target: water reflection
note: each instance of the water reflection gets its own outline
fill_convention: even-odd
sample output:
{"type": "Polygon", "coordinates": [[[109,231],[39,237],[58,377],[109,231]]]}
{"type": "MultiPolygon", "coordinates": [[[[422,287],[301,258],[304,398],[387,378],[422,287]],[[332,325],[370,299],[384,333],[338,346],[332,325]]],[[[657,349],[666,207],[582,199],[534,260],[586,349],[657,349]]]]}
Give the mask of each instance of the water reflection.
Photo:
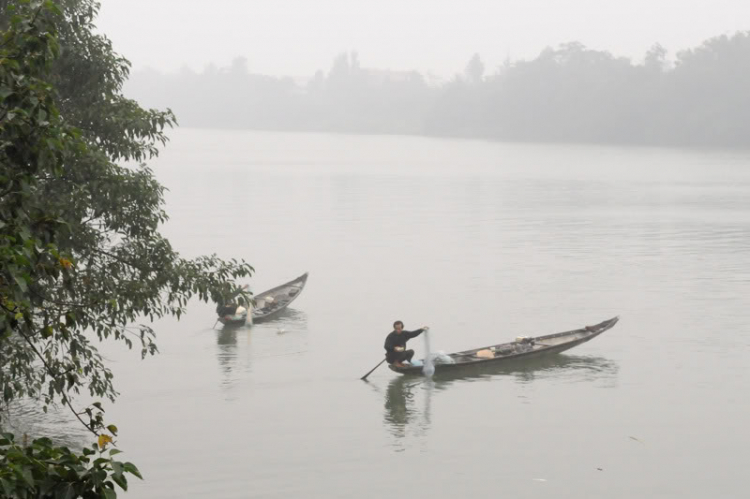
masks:
{"type": "Polygon", "coordinates": [[[285,324],[290,323],[299,325],[306,324],[307,320],[306,314],[302,311],[291,308],[285,308],[267,319],[257,322],[256,325],[264,325],[284,323],[285,324]]]}
{"type": "Polygon", "coordinates": [[[220,385],[226,389],[230,389],[250,373],[255,359],[288,354],[289,347],[293,346],[293,350],[298,350],[299,338],[290,333],[307,332],[307,317],[304,312],[292,309],[285,309],[274,316],[255,325],[224,325],[217,333],[217,359],[221,373],[220,385]],[[255,351],[261,352],[258,356],[255,351]],[[284,340],[279,338],[289,338],[284,340]]]}
{"type": "Polygon", "coordinates": [[[426,434],[430,427],[431,401],[432,394],[435,387],[435,382],[425,378],[400,376],[390,381],[385,394],[384,417],[386,426],[394,437],[401,439],[405,437],[410,429],[417,436],[426,434]],[[424,398],[423,402],[419,403],[419,398],[424,398]]]}
{"type": "Polygon", "coordinates": [[[17,442],[30,441],[37,438],[44,437],[50,438],[55,445],[62,446],[78,451],[91,442],[91,434],[78,423],[67,407],[56,405],[49,406],[46,413],[41,410],[37,401],[30,399],[23,399],[12,402],[4,407],[0,424],[0,431],[12,433],[16,436],[17,442]]]}
{"type": "Polygon", "coordinates": [[[538,379],[554,378],[569,381],[592,381],[614,383],[619,368],[615,362],[607,358],[591,356],[580,356],[560,354],[527,359],[513,359],[497,364],[483,364],[446,371],[438,371],[433,378],[437,386],[442,389],[457,381],[473,381],[492,378],[499,375],[511,376],[519,383],[530,383],[538,379]]]}
{"type": "Polygon", "coordinates": [[[240,366],[240,358],[238,355],[238,338],[243,338],[243,347],[249,348],[252,342],[252,337],[250,328],[243,326],[225,326],[217,333],[217,358],[222,377],[220,383],[222,387],[228,388],[235,384],[238,379],[238,371],[243,372],[250,372],[252,365],[248,358],[244,366],[240,366]]]}
{"type": "Polygon", "coordinates": [[[436,373],[432,379],[415,376],[398,376],[390,381],[385,393],[384,416],[385,426],[396,439],[396,448],[403,450],[401,440],[408,435],[421,436],[426,434],[431,424],[431,401],[433,394],[446,389],[455,383],[489,380],[502,376],[510,376],[518,383],[529,383],[539,380],[552,378],[566,382],[596,382],[608,387],[614,386],[619,367],[614,361],[602,357],[562,355],[555,355],[545,357],[507,362],[503,364],[472,366],[462,369],[436,373]]]}

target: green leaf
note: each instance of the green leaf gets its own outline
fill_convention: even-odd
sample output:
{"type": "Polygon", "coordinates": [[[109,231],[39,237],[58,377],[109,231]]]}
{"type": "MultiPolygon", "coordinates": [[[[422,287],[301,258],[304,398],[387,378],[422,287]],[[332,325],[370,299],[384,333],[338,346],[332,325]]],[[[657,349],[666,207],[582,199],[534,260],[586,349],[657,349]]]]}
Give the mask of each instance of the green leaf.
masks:
{"type": "Polygon", "coordinates": [[[72,499],[75,495],[75,491],[73,487],[69,482],[63,486],[58,488],[55,494],[55,499],[72,499]]]}
{"type": "Polygon", "coordinates": [[[10,482],[3,478],[0,478],[0,485],[2,488],[3,492],[6,497],[13,497],[13,492],[14,488],[11,484],[10,482]]]}
{"type": "Polygon", "coordinates": [[[127,480],[124,475],[113,475],[112,478],[113,481],[124,490],[127,491],[128,483],[127,485],[127,480]]]}
{"type": "Polygon", "coordinates": [[[35,486],[33,475],[31,470],[27,468],[25,468],[21,470],[21,474],[23,479],[29,486],[29,487],[34,488],[35,486]]]}
{"type": "Polygon", "coordinates": [[[50,494],[48,494],[57,484],[54,478],[56,478],[57,474],[50,470],[50,475],[47,476],[39,487],[39,497],[46,497],[50,494]]]}
{"type": "Polygon", "coordinates": [[[114,476],[120,477],[123,473],[123,466],[122,462],[114,461],[111,463],[112,467],[114,476]]]}
{"type": "Polygon", "coordinates": [[[14,276],[15,281],[24,293],[25,293],[29,290],[28,289],[26,281],[23,277],[19,276],[14,276]]]}
{"type": "Polygon", "coordinates": [[[142,475],[138,469],[134,464],[130,462],[126,462],[125,464],[124,462],[124,471],[128,472],[132,474],[140,479],[143,479],[142,475]]]}

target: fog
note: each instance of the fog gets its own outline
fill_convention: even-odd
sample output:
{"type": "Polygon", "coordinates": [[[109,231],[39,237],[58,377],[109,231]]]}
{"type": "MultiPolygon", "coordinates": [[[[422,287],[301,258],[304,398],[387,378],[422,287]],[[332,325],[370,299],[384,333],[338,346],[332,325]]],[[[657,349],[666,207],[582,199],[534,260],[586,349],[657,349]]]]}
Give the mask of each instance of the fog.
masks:
{"type": "Polygon", "coordinates": [[[381,0],[374,2],[343,0],[292,1],[218,0],[209,3],[195,0],[104,0],[97,26],[113,40],[117,49],[132,61],[135,69],[149,67],[162,71],[175,71],[184,65],[199,71],[210,63],[225,67],[236,57],[246,57],[251,72],[276,76],[310,77],[319,69],[326,70],[334,56],[342,51],[357,51],[369,67],[402,71],[413,70],[449,79],[475,53],[480,53],[491,70],[509,58],[515,60],[535,57],[547,47],[577,41],[593,49],[610,51],[617,56],[641,58],[654,43],[676,50],[695,46],[713,36],[749,29],[750,3],[739,0],[632,0],[628,1],[568,0],[564,2],[547,0],[381,0]]]}
{"type": "Polygon", "coordinates": [[[431,85],[421,73],[377,70],[365,67],[356,53],[340,54],[327,72],[320,71],[305,85],[293,80],[249,73],[246,59],[236,58],[229,67],[210,67],[199,74],[188,69],[166,75],[152,70],[135,73],[126,91],[144,105],[173,108],[182,125],[193,127],[362,133],[411,134],[486,138],[519,141],[574,142],[693,146],[750,146],[750,125],[744,113],[750,104],[750,33],[712,38],[695,49],[678,52],[674,64],[667,61],[665,48],[657,44],[649,50],[642,65],[574,42],[546,50],[530,61],[510,61],[490,74],[478,53],[472,57],[459,74],[446,83],[431,85]]]}
{"type": "Polygon", "coordinates": [[[104,3],[98,24],[135,68],[125,93],[147,106],[174,110],[181,125],[191,127],[475,137],[519,141],[579,142],[693,146],[750,146],[750,128],[742,113],[750,103],[746,93],[750,80],[750,4],[726,0],[708,4],[676,1],[612,3],[577,0],[569,2],[514,1],[496,2],[392,2],[262,2],[218,1],[208,10],[203,2],[162,0],[155,2],[111,0],[104,3]]]}

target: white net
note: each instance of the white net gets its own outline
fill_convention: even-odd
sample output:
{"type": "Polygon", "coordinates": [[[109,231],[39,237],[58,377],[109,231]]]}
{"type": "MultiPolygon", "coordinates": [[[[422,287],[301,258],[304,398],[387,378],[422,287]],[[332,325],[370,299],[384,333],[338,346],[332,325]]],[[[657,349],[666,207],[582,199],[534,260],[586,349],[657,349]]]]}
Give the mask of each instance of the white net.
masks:
{"type": "Polygon", "coordinates": [[[424,339],[425,353],[424,359],[424,363],[422,368],[423,376],[430,377],[434,374],[435,370],[433,358],[430,347],[430,332],[429,328],[426,328],[423,335],[424,339]]]}

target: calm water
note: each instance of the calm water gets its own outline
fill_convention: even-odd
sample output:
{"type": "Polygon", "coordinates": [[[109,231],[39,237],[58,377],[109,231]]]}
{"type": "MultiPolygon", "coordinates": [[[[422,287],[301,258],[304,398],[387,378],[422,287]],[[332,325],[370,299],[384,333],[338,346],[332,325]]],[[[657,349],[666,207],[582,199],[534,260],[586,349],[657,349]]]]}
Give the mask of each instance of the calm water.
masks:
{"type": "MultiPolygon", "coordinates": [[[[551,145],[519,145],[420,138],[179,130],[154,167],[169,190],[167,235],[186,257],[209,253],[246,258],[258,271],[251,285],[256,293],[310,270],[309,286],[287,314],[275,321],[236,331],[213,330],[213,306],[195,302],[186,319],[158,324],[160,355],[141,362],[137,353],[108,347],[121,397],[107,416],[121,428],[120,446],[148,479],[133,486],[127,497],[304,498],[456,497],[521,498],[746,497],[750,439],[747,429],[750,344],[750,153],[551,145]],[[622,319],[612,331],[559,357],[475,376],[431,381],[399,377],[382,366],[365,384],[358,379],[382,358],[382,343],[394,319],[403,319],[408,329],[430,324],[432,349],[452,351],[510,340],[517,335],[549,334],[616,316],[622,319]]],[[[409,344],[421,352],[420,337],[409,344]]]]}

